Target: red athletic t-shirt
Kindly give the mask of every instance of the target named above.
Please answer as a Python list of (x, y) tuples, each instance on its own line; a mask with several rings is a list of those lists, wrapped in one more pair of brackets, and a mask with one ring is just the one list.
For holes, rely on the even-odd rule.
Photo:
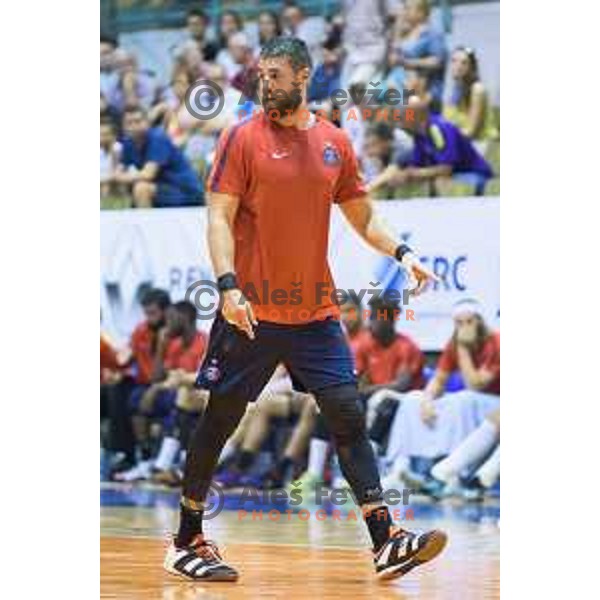
[(392, 344), (386, 347), (380, 344), (369, 332), (360, 341), (355, 354), (356, 369), (359, 374), (366, 374), (371, 384), (384, 384), (394, 382), (402, 371), (408, 371), (411, 375), (410, 389), (420, 389), (424, 386), (423, 371), (425, 360), (424, 355), (417, 345), (407, 336), (397, 333), (396, 338)]
[(130, 344), (132, 352), (133, 358), (137, 364), (137, 373), (136, 382), (142, 384), (149, 384), (152, 378), (154, 366), (154, 359), (156, 352), (156, 339), (157, 333), (150, 328), (147, 322), (142, 322), (136, 326), (132, 334)]
[(102, 384), (104, 381), (104, 370), (116, 371), (121, 370), (122, 366), (120, 364), (115, 350), (109, 340), (101, 333), (100, 336), (100, 380)]
[(365, 195), (365, 189), (350, 141), (346, 133), (324, 120), (317, 120), (304, 130), (277, 125), (262, 112), (232, 126), (221, 135), (207, 187), (209, 191), (239, 196), (240, 202), (234, 226), (235, 246), (235, 267), (239, 282), (251, 302), (258, 320), (297, 324), (320, 319), (330, 315), (339, 316), (339, 309), (330, 296), (334, 287), (327, 259), (331, 205)]
[(183, 346), (183, 339), (179, 337), (170, 340), (165, 351), (164, 366), (166, 370), (182, 369), (187, 372), (196, 372), (199, 367), (206, 350), (207, 344), (207, 337), (205, 333), (197, 331), (191, 343), (187, 346)]
[[(494, 374), (494, 378), (487, 387), (481, 391), (496, 395), (500, 395), (500, 336), (499, 332), (492, 332), (486, 339), (477, 352), (471, 352), (471, 356), (474, 364), (477, 369), (484, 367), (488, 371)], [(457, 354), (453, 342), (449, 341), (439, 359), (438, 364), (438, 369), (450, 373), (459, 369)]]
[(347, 334), (347, 340), (356, 365), (356, 360), (357, 354), (361, 349), (366, 340), (370, 337), (369, 329), (362, 327), (353, 335)]

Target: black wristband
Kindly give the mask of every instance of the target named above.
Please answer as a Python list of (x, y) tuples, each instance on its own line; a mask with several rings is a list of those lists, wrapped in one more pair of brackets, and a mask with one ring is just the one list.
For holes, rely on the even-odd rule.
[(402, 262), (403, 257), (405, 254), (413, 252), (413, 251), (408, 245), (404, 243), (399, 245), (396, 249), (395, 254), (395, 258), (400, 262)]
[(229, 272), (218, 277), (217, 282), (217, 286), (220, 291), (223, 292), (234, 289), (238, 289), (239, 287), (235, 273)]

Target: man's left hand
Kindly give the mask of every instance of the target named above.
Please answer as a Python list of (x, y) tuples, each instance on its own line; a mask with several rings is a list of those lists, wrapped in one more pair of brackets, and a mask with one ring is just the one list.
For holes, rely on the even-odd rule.
[(407, 271), (409, 279), (409, 285), (410, 293), (415, 296), (421, 294), (428, 282), (433, 281), (439, 282), (440, 278), (421, 263), (416, 255), (412, 252), (407, 252), (402, 258), (401, 264)]

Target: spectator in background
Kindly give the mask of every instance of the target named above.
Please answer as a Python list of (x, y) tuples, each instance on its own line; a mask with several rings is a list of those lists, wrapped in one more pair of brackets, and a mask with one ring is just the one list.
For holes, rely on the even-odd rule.
[(101, 93), (106, 93), (116, 84), (117, 74), (115, 67), (115, 57), (114, 55), (118, 45), (116, 38), (113, 37), (106, 34), (101, 34), (100, 39), (100, 87)]
[(282, 13), (282, 18), (283, 34), (299, 38), (305, 42), (309, 50), (314, 63), (321, 62), (321, 46), (324, 40), (325, 33), (324, 28), (320, 27), (320, 20), (315, 20), (307, 19), (303, 9), (299, 5), (292, 1), (287, 1)]
[(387, 185), (401, 185), (411, 182), (430, 182), (433, 186), (433, 191), (438, 195), (451, 195), (452, 184), (457, 182), (471, 187), (475, 195), (483, 195), (487, 181), (493, 176), (492, 168), (474, 146), (471, 140), (462, 133), (459, 128), (439, 115), (429, 113), (418, 99), (412, 98), (410, 104), (415, 110), (414, 120), (402, 119), (401, 126), (414, 138), (414, 148), (408, 160), (403, 164), (390, 165), (368, 185), (371, 192)]
[(263, 10), (258, 17), (258, 48), (256, 49), (257, 57), (263, 45), (282, 34), (282, 30), (278, 15), (274, 11), (268, 10)]
[(366, 93), (368, 81), (353, 83), (348, 90), (347, 99), (341, 111), (341, 126), (347, 133), (350, 139), (355, 153), (358, 157), (363, 156), (363, 149), (366, 131), (367, 130), (366, 111), (369, 107), (370, 96)]
[(220, 20), (218, 38), (219, 43), (222, 48), (227, 47), (229, 39), (232, 35), (238, 32), (242, 32), (244, 28), (243, 18), (234, 10), (226, 10), (222, 12)]
[(342, 50), (340, 46), (336, 44), (334, 40), (327, 40), (323, 45), (323, 61), (316, 66), (312, 78), (308, 91), (308, 101), (320, 103), (325, 100), (329, 100), (333, 91), (339, 89), (341, 86), (340, 80), (342, 64)]
[(149, 108), (155, 100), (157, 89), (154, 79), (149, 73), (140, 70), (136, 56), (118, 48), (114, 53), (115, 66), (119, 76), (107, 92), (107, 99), (110, 105), (121, 113), (127, 108), (134, 107)]
[(208, 31), (209, 19), (205, 12), (200, 7), (196, 7), (189, 10), (187, 14), (186, 23), (187, 29), (191, 40), (195, 43), (197, 48), (201, 53), (202, 60), (211, 62), (215, 60), (219, 49), (218, 44), (211, 40)]
[[(186, 301), (182, 301), (170, 306), (166, 312), (166, 324), (159, 341), (157, 352), (161, 359), (154, 371), (151, 384), (130, 397), (133, 427), (138, 447), (145, 449), (143, 458), (130, 470), (117, 474), (115, 478), (122, 481), (130, 481), (148, 478), (158, 465), (159, 471), (167, 471), (172, 465), (179, 450), (180, 439), (185, 440), (195, 419), (203, 409), (207, 394), (194, 388), (196, 373), (205, 352), (207, 341), (206, 334), (196, 331), (196, 311), (193, 305)], [(150, 458), (152, 452), (151, 448), (149, 427), (151, 420), (162, 419), (167, 435), (163, 441), (156, 465)]]
[(379, 445), (384, 446), (398, 402), (401, 401), (405, 392), (422, 389), (425, 383), (423, 373), (425, 358), (421, 350), (411, 338), (404, 334), (396, 331), (396, 320), (401, 311), (398, 303), (380, 299), (370, 304), (370, 313), (369, 332), (354, 349), (356, 370), (359, 376), (359, 389), (364, 400), (367, 411), (367, 422), (370, 438)]
[[(144, 320), (136, 326), (131, 336), (128, 351), (117, 358), (120, 369), (104, 369), (105, 390), (109, 413), (110, 432), (109, 437), (111, 441), (110, 450), (123, 453), (122, 463), (115, 470), (122, 470), (130, 468), (136, 463), (134, 434), (132, 430), (129, 403), (131, 396), (142, 394), (162, 370), (162, 359), (164, 350), (166, 311), (170, 304), (170, 298), (166, 291), (154, 288), (147, 291), (142, 298), (141, 303), (144, 313)], [(141, 458), (147, 458), (150, 451), (149, 447), (140, 448)], [(103, 357), (101, 345), (101, 367)]]
[[(483, 319), (483, 310), (477, 301), (469, 299), (456, 303), (453, 310), (454, 331), (439, 360), (435, 373), (422, 392), (405, 395), (394, 419), (389, 440), (387, 455), (393, 464), (391, 479), (407, 475), (409, 457), (422, 457), (435, 461), (448, 455), (494, 411), (499, 408), (500, 385), (500, 334), (490, 330)], [(466, 389), (451, 393), (444, 393), (450, 374), (459, 370)]]
[(234, 11), (224, 11), (220, 19), (219, 42), (220, 50), (216, 58), (216, 63), (224, 68), (227, 74), (228, 79), (233, 79), (240, 71), (243, 65), (235, 59), (243, 47), (250, 46), (247, 36), (243, 32), (243, 22), (240, 16)]
[[(404, 89), (408, 92), (417, 97), (419, 106), (430, 109), (434, 103), (434, 99), (428, 88), (427, 76), (421, 71), (417, 69), (412, 69), (404, 71)], [(408, 102), (410, 102), (410, 98), (409, 96)]]
[(498, 133), (489, 101), (487, 91), (479, 78), (478, 59), (473, 49), (465, 47), (459, 47), (454, 50), (451, 59), (451, 65), (452, 87), (449, 101), (444, 105), (443, 114), (446, 119), (458, 126), (464, 135), (479, 142), (487, 142), (498, 138)]
[(346, 55), (341, 81), (343, 89), (349, 89), (353, 84), (360, 83), (368, 84), (382, 67), (384, 62), (386, 49), (385, 28), (385, 22), (387, 18), (387, 11), (384, 3), (371, 0), (343, 0), (345, 26), (343, 32), (343, 45)]
[(414, 341), (404, 334), (397, 332), (395, 326), (401, 307), (396, 303), (379, 300), (370, 303), (370, 312), (369, 333), (355, 349), (355, 366), (360, 379), (360, 389), (363, 394), (370, 395), (383, 389), (401, 392), (422, 388), (424, 384), (423, 375), (424, 355)]
[(115, 177), (117, 182), (130, 187), (135, 207), (146, 208), (153, 207), (168, 207), (198, 205), (203, 202), (203, 192), (199, 179), (180, 149), (176, 146), (161, 128), (151, 128), (146, 112), (139, 108), (128, 108), (125, 113), (123, 123), (125, 135), (123, 142), (122, 162)]
[(404, 9), (397, 17), (405, 21), (405, 25), (398, 25), (399, 36), (394, 42), (395, 48), (399, 53), (396, 64), (406, 69), (416, 69), (426, 74), (427, 80), (427, 87), (433, 99), (432, 110), (439, 112), (442, 106), (444, 77), (446, 58), (446, 48), (443, 34), (433, 30), (429, 22), (430, 10), (429, 0), (406, 0)]
[(239, 91), (247, 97), (251, 97), (254, 82), (257, 78), (257, 62), (246, 34), (240, 32), (231, 36), (229, 43), (229, 48), (233, 61), (239, 68), (238, 72), (230, 79), (230, 83), (233, 88)]
[[(400, 129), (394, 128), (384, 122), (375, 122), (368, 127), (364, 142), (362, 164), (364, 176), (367, 183), (371, 182), (389, 166), (401, 163), (407, 159), (411, 152), (413, 144), (411, 138)], [(386, 192), (383, 197), (388, 197), (392, 190), (386, 190), (384, 185), (380, 190)]]
[(113, 107), (109, 105), (105, 95), (104, 95), (102, 91), (100, 93), (100, 121), (111, 121), (113, 124), (117, 133), (117, 137), (120, 137), (120, 122), (121, 118), (119, 112)]
[(100, 195), (101, 199), (105, 198), (112, 194), (116, 193), (116, 187), (115, 176), (119, 164), (122, 149), (121, 145), (117, 140), (116, 130), (113, 121), (109, 119), (100, 120)]

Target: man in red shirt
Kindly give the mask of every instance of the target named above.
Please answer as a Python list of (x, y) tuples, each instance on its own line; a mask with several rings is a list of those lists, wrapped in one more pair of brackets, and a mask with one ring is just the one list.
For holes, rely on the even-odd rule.
[(305, 42), (288, 36), (269, 41), (262, 50), (259, 62), (260, 93), (264, 111), (236, 124), (222, 134), (208, 183), (208, 243), (218, 286), (222, 294), (222, 308), (212, 327), (206, 356), (197, 383), (211, 392), (205, 415), (191, 438), (185, 468), (179, 529), (163, 561), (167, 571), (194, 580), (237, 580), (238, 572), (223, 561), (215, 546), (204, 539), (202, 532), (203, 512), (215, 466), (224, 444), (244, 414), (248, 402), (256, 399), (279, 363), (283, 363), (300, 390), (313, 394), (326, 421), (337, 450), (342, 471), (363, 511), (373, 546), (373, 557), (378, 578), (396, 578), (440, 554), (446, 543), (446, 534), (438, 530), (417, 534), (394, 528), (389, 511), (385, 505), (375, 458), (367, 437), (352, 357), (339, 322), (339, 309), (331, 295), (334, 287), (327, 260), (330, 217), (333, 204), (338, 204), (352, 228), (377, 251), (395, 257), (407, 270), (417, 294), (434, 277), (405, 244), (400, 244), (381, 226), (366, 192), (349, 138), (343, 131), (307, 112), (306, 96), (312, 64)]
[[(164, 349), (164, 335), (166, 311), (170, 303), (169, 294), (164, 290), (152, 288), (145, 292), (141, 300), (145, 318), (136, 327), (131, 335), (129, 352), (120, 359), (121, 369), (117, 371), (113, 370), (106, 370), (104, 375), (110, 378), (104, 389), (108, 411), (110, 432), (109, 437), (111, 450), (124, 454), (124, 458), (119, 464), (114, 466), (114, 471), (118, 472), (131, 468), (136, 462), (135, 438), (132, 429), (131, 404), (137, 405), (141, 396), (151, 383), (155, 375), (162, 367), (162, 357)], [(150, 451), (147, 446), (138, 449), (144, 458), (149, 458)]]
[[(435, 373), (422, 392), (406, 395), (395, 417), (388, 446), (388, 459), (394, 463), (389, 482), (400, 477), (414, 486), (415, 482), (409, 474), (407, 478), (408, 458), (416, 456), (429, 459), (433, 462), (452, 453), (486, 418), (499, 409), (500, 381), (500, 334), (490, 330), (483, 319), (483, 309), (476, 300), (467, 299), (457, 303), (453, 308), (454, 331), (439, 359)], [(444, 394), (447, 381), (453, 372), (459, 372), (465, 386), (464, 390)]]
[(161, 362), (157, 364), (153, 376), (153, 383), (144, 389), (142, 393), (133, 394), (130, 401), (133, 414), (132, 418), (136, 439), (139, 446), (144, 447), (149, 440), (149, 427), (152, 420), (161, 419), (166, 433), (157, 458), (153, 462), (148, 455), (132, 469), (118, 474), (115, 478), (122, 481), (131, 481), (149, 478), (155, 470), (163, 472), (169, 470), (177, 456), (181, 444), (186, 442), (193, 422), (204, 407), (207, 393), (194, 388), (197, 371), (204, 356), (207, 344), (206, 334), (196, 330), (196, 311), (194, 306), (185, 300), (171, 305), (167, 311), (164, 339), (164, 350)]
[(424, 386), (423, 371), (425, 360), (423, 354), (415, 342), (405, 335), (396, 331), (394, 316), (399, 313), (399, 307), (395, 304), (380, 301), (371, 304), (371, 317), (369, 334), (362, 339), (355, 352), (356, 369), (362, 380), (361, 392), (371, 394), (383, 389), (391, 389), (401, 393), (413, 389), (420, 389)]

